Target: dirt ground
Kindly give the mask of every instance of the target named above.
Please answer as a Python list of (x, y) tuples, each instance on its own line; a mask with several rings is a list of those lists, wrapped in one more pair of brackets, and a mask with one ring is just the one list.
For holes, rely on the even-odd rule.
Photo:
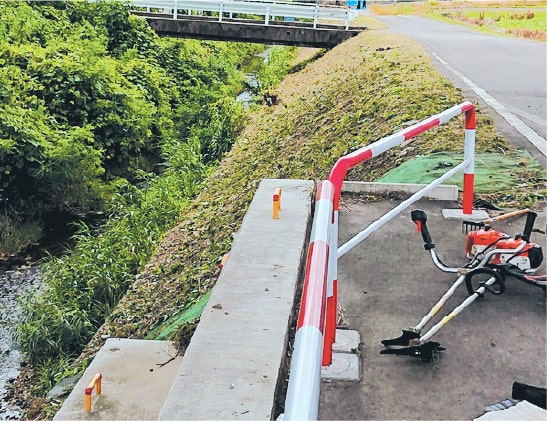
[[(464, 250), (465, 239), (460, 221), (443, 219), (441, 212), (443, 208), (457, 208), (457, 203), (422, 200), (383, 227), (339, 260), (338, 275), (339, 300), (351, 329), (359, 331), (363, 344), (361, 357), (361, 383), (323, 383), (321, 388), (320, 419), (471, 419), (482, 415), (485, 406), (511, 397), (511, 388), (514, 381), (546, 387), (546, 300), (543, 290), (512, 278), (506, 279), (506, 293), (496, 296), (488, 293), (484, 299), (476, 302), (431, 337), (446, 348), (435, 362), (425, 362), (417, 358), (379, 354), (382, 349), (381, 340), (398, 337), (402, 329), (416, 325), (457, 277), (452, 274), (444, 273), (434, 266), (410, 217), (410, 210), (420, 208), (427, 212), (429, 228), (441, 260), (449, 266), (462, 266), (466, 261)], [(399, 203), (391, 200), (366, 204), (362, 201), (345, 198), (340, 216), (340, 245)], [(462, 285), (434, 319), (435, 323), (469, 296)], [(494, 228), (512, 235), (523, 230), (525, 217), (492, 224)], [(532, 234), (532, 240), (545, 247), (545, 214), (541, 213), (536, 222), (536, 227), (544, 232)], [(545, 273), (545, 262), (536, 274)], [(422, 335), (434, 324), (430, 324), (422, 330)]]

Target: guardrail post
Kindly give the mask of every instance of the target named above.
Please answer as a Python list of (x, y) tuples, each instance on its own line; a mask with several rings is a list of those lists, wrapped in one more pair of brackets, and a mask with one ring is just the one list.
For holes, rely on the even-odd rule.
[(465, 129), (464, 160), (470, 161), (464, 170), (463, 191), (463, 201), (462, 206), (463, 210), (463, 214), (468, 215), (472, 214), (474, 193), (474, 172), (475, 150), (475, 140), (476, 126), (475, 111), (473, 106), (468, 106), (463, 109), (465, 109), (466, 124)]
[(219, 5), (219, 22), (222, 22), (223, 18), (223, 13), (224, 5), (223, 0), (220, 0)]
[(330, 224), (329, 245), (328, 281), (327, 294), (327, 299), (326, 322), (324, 343), (323, 352), (322, 365), (327, 366), (332, 364), (332, 346), (336, 339), (337, 317), (337, 263), (338, 257), (337, 253), (338, 245), (338, 211), (334, 209), (333, 214), (332, 223)]
[(289, 381), (286, 398), (285, 415), (284, 420), (317, 420), (325, 328), (326, 301), (328, 277), (329, 251), (333, 206), (334, 187), (331, 182), (327, 180), (319, 183), (316, 201), (316, 206), (306, 264), (306, 270), (294, 344)]
[(269, 25), (270, 15), (270, 8), (268, 5), (266, 8), (265, 21), (265, 25)]

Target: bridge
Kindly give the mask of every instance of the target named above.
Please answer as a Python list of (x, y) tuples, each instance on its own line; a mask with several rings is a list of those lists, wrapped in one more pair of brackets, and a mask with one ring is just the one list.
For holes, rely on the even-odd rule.
[(153, 29), (160, 35), (208, 40), (235, 41), (322, 48), (330, 48), (356, 35), (366, 28), (361, 27), (351, 28), (350, 23), (357, 15), (357, 11), (352, 8), (333, 6), (322, 6), (316, 3), (268, 1), (257, 0), (251, 1), (220, 0), (134, 0), (132, 13), (146, 18)]

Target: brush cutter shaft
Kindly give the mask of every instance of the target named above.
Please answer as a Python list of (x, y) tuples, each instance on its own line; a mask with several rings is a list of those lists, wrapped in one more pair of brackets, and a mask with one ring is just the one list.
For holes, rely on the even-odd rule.
[[(423, 317), (419, 323), (413, 329), (418, 332), (430, 321), (432, 317), (436, 315), (446, 302), (454, 293), (457, 288), (464, 282), (466, 274), (460, 275), (454, 283), (431, 309), (427, 315)], [(446, 272), (459, 272), (463, 269), (457, 268), (449, 268), (443, 265), (437, 258), (433, 248), (430, 252), (433, 260), (440, 269)], [(486, 254), (481, 260), (473, 269), (484, 267), (493, 255), (500, 252), (500, 249), (495, 249)], [(502, 250), (506, 253), (511, 253), (516, 254), (524, 248), (526, 244), (524, 242), (515, 249), (507, 250)]]
[(465, 279), (465, 275), (461, 275), (445, 293), (435, 305), (431, 309), (427, 315), (423, 317), (421, 321), (416, 325), (414, 329), (419, 332), (431, 319), (431, 318), (435, 316), (444, 305), (448, 299), (452, 296), (457, 288), (463, 283)]
[[(430, 321), (432, 317), (436, 315), (446, 302), (454, 293), (457, 288), (464, 282), (466, 275), (460, 275), (454, 283), (431, 309), (427, 315), (423, 317), (419, 323), (413, 329), (418, 332)], [(495, 249), (486, 254), (481, 260), (473, 269), (477, 269), (485, 266), (493, 255), (500, 252), (500, 249)], [(433, 249), (430, 252), (433, 260), (437, 266), (446, 272), (458, 272), (462, 270), (458, 268), (448, 268), (441, 263), (437, 264), (438, 260)], [(509, 250), (502, 250), (506, 253), (517, 253), (525, 247), (526, 243), (524, 242), (515, 249)], [(444, 270), (443, 268), (448, 269), (450, 270)]]
[(486, 281), (484, 286), (479, 287), (472, 296), (469, 297), (465, 300), (460, 305), (453, 309), (451, 313), (446, 316), (438, 323), (434, 326), (425, 334), (420, 338), (420, 342), (425, 342), (446, 324), (452, 319), (463, 311), (467, 307), (473, 303), (477, 298), (483, 295), (486, 291), (486, 286), (492, 285), (496, 282), (496, 278), (493, 276)]

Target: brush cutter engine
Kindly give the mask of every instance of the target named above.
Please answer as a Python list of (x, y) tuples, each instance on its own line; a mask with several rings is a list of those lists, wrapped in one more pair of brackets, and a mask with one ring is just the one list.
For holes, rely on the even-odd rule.
[(479, 259), (483, 256), (485, 252), (493, 248), (497, 250), (514, 250), (525, 244), (519, 253), (495, 253), (486, 264), (490, 265), (512, 265), (524, 272), (529, 273), (534, 273), (540, 266), (543, 260), (543, 255), (541, 246), (537, 244), (526, 241), (522, 235), (517, 235), (513, 238), (502, 232), (492, 229), (489, 225), (485, 225), (484, 228), (474, 231), (468, 233), (466, 241), (466, 254), (469, 259)]

